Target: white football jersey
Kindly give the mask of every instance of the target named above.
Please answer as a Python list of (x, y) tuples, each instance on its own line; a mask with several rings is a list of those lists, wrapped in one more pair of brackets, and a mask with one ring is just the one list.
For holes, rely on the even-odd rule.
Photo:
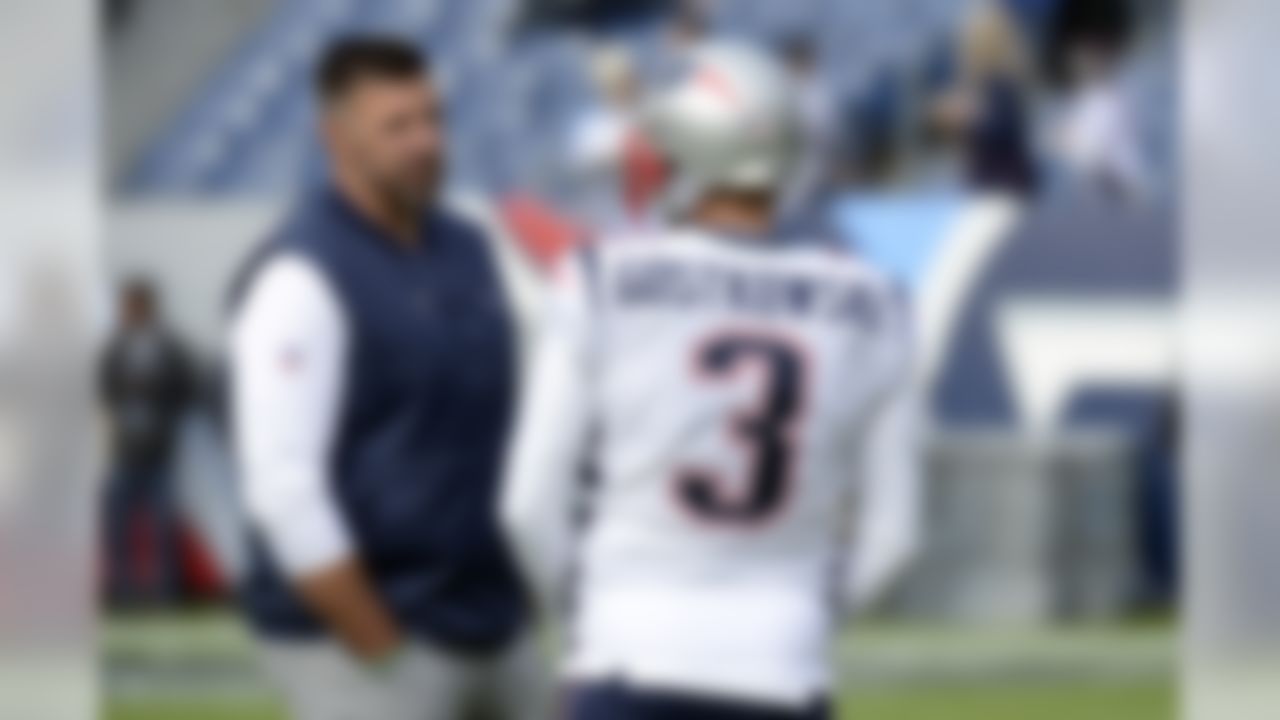
[[(607, 241), (567, 260), (558, 278), (528, 381), (509, 469), (502, 513), (521, 561), (545, 599), (573, 595), (567, 629), (567, 672), (574, 679), (613, 678), (641, 685), (785, 704), (804, 704), (827, 692), (831, 684), (829, 652), (841, 608), (875, 592), (901, 564), (916, 536), (916, 459), (905, 389), (910, 372), (907, 313), (887, 281), (855, 259), (831, 249), (736, 241), (697, 230), (675, 230), (664, 236)], [(573, 519), (584, 493), (590, 495), (588, 521), (576, 528)], [(581, 483), (584, 460), (594, 481)]]

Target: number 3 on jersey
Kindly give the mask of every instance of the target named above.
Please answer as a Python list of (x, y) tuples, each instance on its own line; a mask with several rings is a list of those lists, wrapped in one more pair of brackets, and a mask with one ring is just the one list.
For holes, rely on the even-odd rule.
[(693, 359), (696, 376), (701, 382), (726, 383), (738, 379), (742, 370), (757, 368), (763, 384), (760, 401), (753, 407), (747, 407), (729, 417), (727, 430), (732, 441), (749, 456), (745, 458), (746, 476), (730, 484), (715, 470), (688, 468), (677, 471), (674, 490), (677, 502), (689, 513), (705, 523), (730, 526), (756, 525), (773, 517), (783, 506), (789, 494), (795, 452), (794, 441), (804, 407), (807, 368), (803, 351), (793, 343), (771, 335), (742, 332), (717, 335), (699, 347)]

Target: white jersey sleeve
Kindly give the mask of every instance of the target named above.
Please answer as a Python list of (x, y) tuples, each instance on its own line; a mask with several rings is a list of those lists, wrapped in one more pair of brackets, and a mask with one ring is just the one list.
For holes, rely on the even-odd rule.
[(589, 278), (577, 256), (565, 260), (550, 292), (546, 315), (532, 353), (532, 362), (525, 379), (515, 437), (507, 462), (500, 511), (502, 522), (526, 577), (546, 608), (555, 608), (572, 566), (574, 494), (587, 445), (590, 421), (589, 395), (590, 389), (593, 319), (588, 296)]
[(885, 368), (893, 381), (881, 406), (855, 441), (858, 447), (855, 480), (857, 484), (850, 553), (851, 565), (844, 573), (841, 603), (850, 614), (863, 611), (881, 598), (909, 566), (919, 546), (922, 518), (920, 443), (921, 398), (914, 378), (908, 321), (896, 320), (885, 348)]
[(232, 327), (231, 352), (237, 453), (243, 470), (244, 500), (249, 514), (283, 569), (291, 575), (304, 575), (346, 558), (354, 551), (352, 539), (332, 494), (329, 467), (331, 441), (342, 396), (348, 339), (346, 319), (326, 280), (309, 261), (287, 254), (267, 262), (255, 279)]

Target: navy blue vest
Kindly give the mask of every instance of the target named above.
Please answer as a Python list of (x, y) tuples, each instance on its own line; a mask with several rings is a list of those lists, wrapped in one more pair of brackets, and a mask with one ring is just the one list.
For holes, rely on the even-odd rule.
[[(344, 306), (350, 329), (348, 376), (331, 463), (335, 495), (378, 593), (405, 629), (424, 640), (456, 650), (481, 653), (499, 650), (520, 631), (526, 619), (525, 597), (496, 524), (498, 485), (514, 403), (516, 370), (514, 330), (496, 267), (478, 230), (436, 209), (424, 221), (421, 247), (407, 250), (383, 235), (332, 190), (308, 198), (251, 260), (238, 286), (243, 287), (265, 259), (282, 252), (300, 253), (318, 265)], [(325, 631), (299, 600), (255, 535), (250, 571), (242, 593), (254, 626), (267, 637), (315, 637)]]

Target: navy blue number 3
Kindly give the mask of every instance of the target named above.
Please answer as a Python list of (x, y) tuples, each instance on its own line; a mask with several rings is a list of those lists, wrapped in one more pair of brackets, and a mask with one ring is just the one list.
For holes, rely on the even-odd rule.
[(697, 519), (714, 524), (754, 525), (770, 519), (782, 508), (789, 493), (796, 427), (804, 405), (805, 355), (795, 344), (774, 336), (744, 332), (718, 335), (700, 346), (694, 358), (695, 373), (704, 382), (723, 382), (733, 379), (738, 373), (754, 364), (762, 371), (763, 391), (758, 406), (732, 416), (729, 429), (732, 437), (749, 455), (746, 478), (729, 486), (713, 471), (705, 469), (684, 469), (677, 474), (675, 489), (679, 503)]

